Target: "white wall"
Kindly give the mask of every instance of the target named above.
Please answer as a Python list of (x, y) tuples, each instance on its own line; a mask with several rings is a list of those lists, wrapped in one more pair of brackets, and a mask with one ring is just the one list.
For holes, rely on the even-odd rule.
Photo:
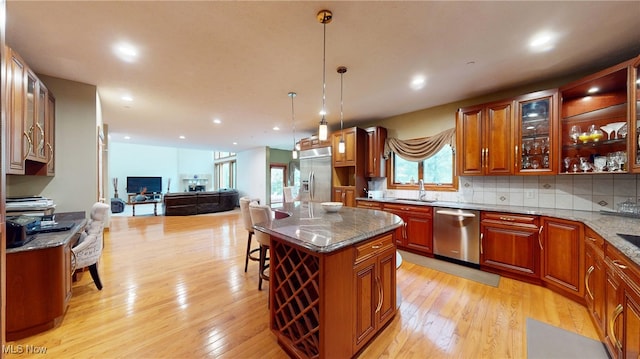
[(55, 147), (55, 159), (56, 173), (55, 177), (28, 176), (21, 176), (11, 175), (7, 176), (7, 196), (41, 195), (53, 199), (56, 204), (56, 212), (83, 211), (88, 211), (98, 198), (97, 167), (98, 150), (97, 129), (96, 86), (67, 80), (39, 75), (39, 77), (56, 98)]
[(153, 146), (114, 142), (109, 142), (109, 176), (108, 192), (110, 198), (114, 196), (113, 178), (118, 178), (118, 193), (120, 198), (126, 200), (126, 176), (157, 176), (162, 177), (162, 188), (165, 193), (169, 185), (169, 192), (183, 192), (186, 187), (184, 177), (192, 178), (194, 174), (201, 178), (206, 177), (211, 178), (207, 184), (207, 190), (211, 190), (213, 186), (212, 180), (213, 176), (213, 151), (181, 149), (171, 147)]
[(267, 162), (268, 147), (260, 147), (237, 153), (237, 187), (240, 197), (245, 196), (249, 196), (253, 198), (259, 198), (262, 203), (268, 204), (269, 196), (266, 178), (268, 169)]

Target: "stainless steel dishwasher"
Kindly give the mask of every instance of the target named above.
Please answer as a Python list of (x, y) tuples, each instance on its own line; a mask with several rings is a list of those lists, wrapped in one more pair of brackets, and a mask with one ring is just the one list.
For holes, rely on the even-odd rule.
[(455, 259), (455, 260), (479, 265), (480, 249), (480, 216), (479, 211), (436, 207), (434, 209), (433, 246), (435, 255)]

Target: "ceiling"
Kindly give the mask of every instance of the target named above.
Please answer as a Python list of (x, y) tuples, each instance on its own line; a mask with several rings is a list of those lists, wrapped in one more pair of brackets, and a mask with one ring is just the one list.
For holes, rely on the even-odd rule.
[[(220, 1), (168, 2), (146, 1), (7, 1), (7, 43), (19, 53), (36, 73), (96, 85), (100, 96), (104, 122), (109, 125), (110, 141), (188, 148), (238, 152), (257, 146), (291, 149), (293, 142), (292, 102), (286, 93), (293, 91), (299, 95), (294, 99), (296, 139), (316, 133), (322, 106), (323, 26), (326, 30), (326, 107), (330, 129), (339, 129), (340, 107), (340, 76), (335, 69), (342, 64), (349, 69), (343, 79), (343, 109), (345, 126), (351, 126), (544, 80), (610, 65), (640, 55), (640, 1), (571, 1), (567, 2), (529, 1), (499, 2), (413, 1)], [(123, 62), (113, 50), (121, 42), (137, 47), (137, 57)], [(551, 36), (546, 48), (531, 49), (529, 42), (544, 31)], [(333, 11), (333, 22), (321, 25), (315, 15), (324, 8)], [(425, 79), (423, 88), (415, 89), (410, 84), (417, 75)], [(130, 96), (132, 101), (123, 101), (122, 96)]]

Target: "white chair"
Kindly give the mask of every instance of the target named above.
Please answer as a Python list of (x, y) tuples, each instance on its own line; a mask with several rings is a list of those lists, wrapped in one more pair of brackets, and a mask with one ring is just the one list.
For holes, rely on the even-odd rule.
[(72, 248), (72, 268), (76, 269), (88, 267), (92, 278), (98, 290), (102, 290), (102, 285), (97, 268), (97, 263), (101, 255), (103, 247), (103, 237), (104, 223), (107, 218), (109, 207), (106, 203), (97, 202), (92, 207), (90, 214), (90, 218), (85, 229), (81, 234), (78, 244)]
[(243, 222), (245, 228), (248, 232), (247, 246), (246, 250), (245, 263), (245, 267), (244, 271), (247, 272), (248, 264), (249, 260), (259, 261), (259, 257), (255, 257), (255, 253), (259, 251), (259, 248), (251, 249), (252, 239), (254, 232), (250, 214), (249, 209), (249, 203), (253, 201), (259, 203), (259, 199), (252, 199), (248, 197), (243, 197), (239, 199), (239, 200)]
[(293, 195), (293, 188), (295, 187), (289, 186), (283, 188), (284, 200), (285, 204), (286, 203), (294, 202), (296, 199)]
[[(266, 273), (269, 267), (267, 254), (270, 244), (270, 235), (256, 230), (254, 233), (259, 244), (260, 244), (259, 267), (259, 278), (258, 289), (262, 290), (262, 281), (264, 280), (268, 281), (270, 276)], [(264, 224), (269, 225), (272, 220), (272, 212), (270, 207), (266, 205), (261, 205), (256, 202), (251, 202), (249, 206), (251, 218), (253, 224)]]

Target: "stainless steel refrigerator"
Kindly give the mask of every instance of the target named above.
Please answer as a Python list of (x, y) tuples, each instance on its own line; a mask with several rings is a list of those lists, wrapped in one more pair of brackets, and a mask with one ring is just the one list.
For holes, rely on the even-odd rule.
[(300, 199), (304, 201), (319, 202), (326, 202), (331, 201), (331, 186), (332, 174), (331, 151), (331, 147), (324, 147), (308, 150), (300, 151), (300, 176), (301, 182)]

